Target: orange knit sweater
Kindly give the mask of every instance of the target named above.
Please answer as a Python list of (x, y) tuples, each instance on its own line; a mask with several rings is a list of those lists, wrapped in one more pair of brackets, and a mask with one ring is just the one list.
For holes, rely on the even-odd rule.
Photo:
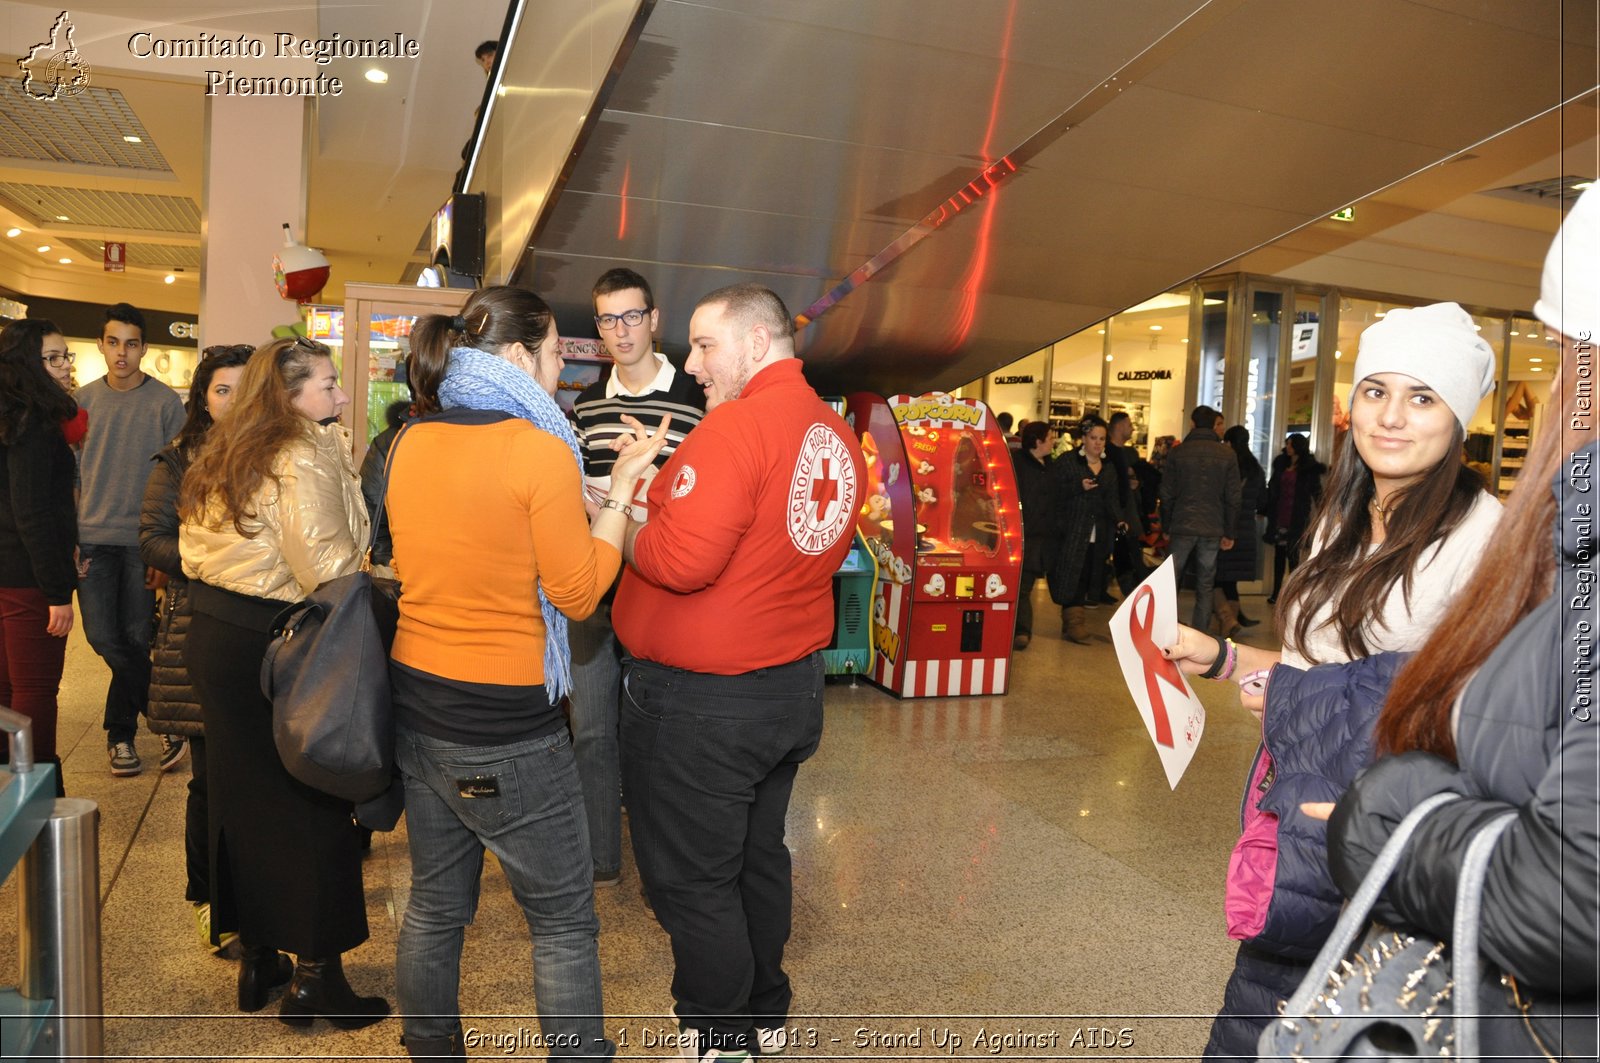
[(542, 684), (545, 629), (535, 588), (538, 579), (551, 602), (570, 619), (588, 617), (617, 575), (621, 561), (618, 550), (591, 537), (582, 501), (580, 469), (567, 445), (524, 420), (515, 418), (485, 425), (418, 423), (407, 431), (395, 449), (387, 502), (394, 546), (394, 567), (403, 587), (393, 660), (451, 680), (502, 685)]

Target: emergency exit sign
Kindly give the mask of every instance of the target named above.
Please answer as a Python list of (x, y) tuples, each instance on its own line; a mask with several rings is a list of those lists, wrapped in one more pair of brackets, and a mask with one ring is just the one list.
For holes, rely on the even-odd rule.
[(1347, 207), (1336, 212), (1330, 216), (1331, 220), (1346, 222), (1353, 222), (1355, 219), (1354, 207)]

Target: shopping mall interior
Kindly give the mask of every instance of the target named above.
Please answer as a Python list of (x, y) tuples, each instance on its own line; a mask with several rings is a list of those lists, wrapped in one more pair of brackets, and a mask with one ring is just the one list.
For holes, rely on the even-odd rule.
[[(1497, 383), (1468, 425), (1466, 457), (1503, 496), (1550, 401), (1551, 338), (1532, 315), (1544, 253), (1572, 198), (1600, 175), (1599, 6), (1591, 0), (1144, 0), (915, 0), (581, 0), (172, 5), (91, 0), (61, 8), (0, 2), (0, 52), (21, 69), (0, 80), (0, 318), (49, 317), (67, 334), (79, 386), (106, 373), (95, 342), (106, 305), (129, 301), (150, 321), (145, 371), (183, 393), (206, 345), (263, 342), (274, 327), (295, 324), (337, 348), (358, 449), (381, 427), (416, 314), (460, 305), (475, 284), (511, 283), (537, 290), (553, 307), (575, 382), (598, 370), (591, 283), (620, 264), (649, 278), (662, 311), (661, 350), (681, 362), (696, 299), (735, 281), (765, 283), (788, 303), (809, 380), (824, 395), (945, 393), (1064, 428), (1087, 412), (1129, 412), (1140, 449), (1182, 432), (1197, 402), (1248, 428), (1264, 463), (1294, 431), (1326, 457), (1345, 411), (1360, 331), (1395, 307), (1457, 301), (1498, 355)], [(1205, 737), (1180, 783), (1169, 786), (1119, 668), (1104, 607), (1091, 613), (1091, 645), (1064, 642), (1041, 585), (1035, 641), (1012, 655), (1004, 694), (900, 698), (863, 676), (830, 680), (823, 747), (800, 772), (787, 830), (795, 860), (794, 1027), (815, 1032), (815, 1056), (966, 1054), (1186, 1059), (1198, 1055), (1233, 961), (1220, 893), (1259, 729), (1226, 684), (1200, 684)], [(73, 631), (57, 728), (67, 794), (97, 803), (105, 1058), (403, 1057), (397, 1018), (360, 1031), (299, 1030), (233, 1010), (233, 965), (200, 948), (183, 888), (184, 769), (154, 771), (155, 738), (140, 730), (143, 776), (109, 777), (100, 719), (107, 669)], [(669, 1028), (671, 956), (628, 859), (620, 887), (597, 891), (607, 1012), (627, 1055), (671, 1055), (653, 1036)], [(505, 881), (491, 868), (463, 967), (462, 1002), (482, 1055), (542, 1055), (517, 1039), (534, 1015), (527, 931)], [(375, 837), (364, 871), (371, 939), (346, 959), (352, 983), (392, 998), (395, 939), (410, 884), (405, 828)], [(16, 984), (18, 882), (0, 888), (0, 987)], [(1245, 582), (1246, 642), (1277, 646), (1266, 581)], [(309, 247), (327, 259), (327, 283), (296, 300), (279, 294)], [(299, 53), (303, 41), (333, 41), (326, 63)], [(487, 72), (473, 58), (483, 40), (501, 42)]]

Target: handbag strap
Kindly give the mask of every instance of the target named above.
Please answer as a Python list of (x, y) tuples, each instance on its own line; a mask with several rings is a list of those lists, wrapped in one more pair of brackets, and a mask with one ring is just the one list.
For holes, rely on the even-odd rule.
[(1501, 835), (1517, 817), (1517, 813), (1508, 811), (1485, 825), (1473, 838), (1466, 851), (1459, 874), (1453, 930), (1452, 953), (1454, 967), (1455, 1049), (1457, 1058), (1465, 1063), (1476, 1063), (1478, 1056), (1477, 1021), (1478, 1017), (1479, 959), (1478, 941), (1484, 886), (1492, 852)]
[(1347, 954), (1365, 925), (1376, 901), (1398, 864), (1405, 846), (1423, 819), (1441, 805), (1457, 799), (1459, 795), (1452, 793), (1440, 793), (1425, 799), (1404, 818), (1380, 851), (1368, 873), (1340, 916), (1329, 938), (1311, 965), (1310, 972), (1285, 1006), (1282, 1014), (1286, 1017), (1302, 1017), (1308, 1015), (1316, 999)]
[(385, 519), (387, 490), (397, 448), (405, 433), (414, 425), (425, 422), (464, 425), (487, 425), (514, 418), (509, 412), (488, 410), (483, 411), (464, 408), (454, 408), (412, 418), (401, 425), (386, 455), (377, 506), (373, 517), (365, 556), (369, 560), (377, 541), (380, 529)]

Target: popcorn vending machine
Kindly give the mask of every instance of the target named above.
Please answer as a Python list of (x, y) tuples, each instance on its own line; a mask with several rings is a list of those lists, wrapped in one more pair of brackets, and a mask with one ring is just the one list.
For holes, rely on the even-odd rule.
[(873, 600), (874, 640), (873, 680), (900, 697), (1005, 694), (1007, 687), (1022, 555), (1022, 528), (1011, 455), (1001, 430), (982, 402), (939, 394), (889, 397), (860, 393), (849, 397), (848, 410), (867, 463), (867, 487), (860, 528), (880, 567)]

